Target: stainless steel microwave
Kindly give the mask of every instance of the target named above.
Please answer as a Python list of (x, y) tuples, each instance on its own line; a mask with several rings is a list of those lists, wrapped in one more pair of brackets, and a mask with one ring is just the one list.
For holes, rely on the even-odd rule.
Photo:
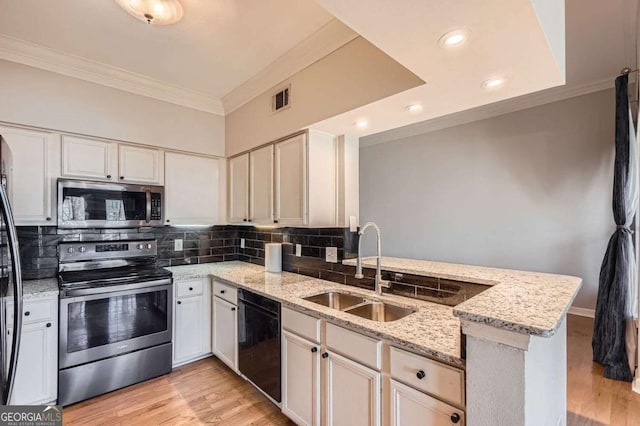
[(57, 204), (58, 228), (126, 228), (150, 226), (162, 226), (164, 221), (164, 187), (156, 186), (59, 179), (57, 187)]

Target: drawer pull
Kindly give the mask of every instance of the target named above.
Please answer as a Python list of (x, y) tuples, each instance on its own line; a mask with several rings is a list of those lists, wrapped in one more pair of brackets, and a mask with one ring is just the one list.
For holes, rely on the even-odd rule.
[(109, 174), (107, 175), (106, 176), (107, 179), (111, 179), (111, 175)]
[(52, 326), (52, 325), (50, 322), (46, 324), (47, 329), (48, 328)]
[(24, 312), (25, 317), (26, 316), (30, 316), (30, 312), (29, 311), (25, 311), (27, 312)]
[(422, 370), (421, 370), (416, 373), (416, 377), (421, 380), (426, 376), (425, 372)]
[(182, 301), (177, 301), (177, 304), (182, 304)]
[(189, 291), (193, 291), (193, 287), (189, 287)]
[(221, 294), (225, 294), (226, 292), (226, 290), (221, 290), (220, 292)]
[(326, 358), (324, 359), (328, 358), (329, 354), (326, 352), (322, 354), (322, 358)]
[(312, 353), (316, 353), (318, 351), (317, 347), (312, 347), (311, 350)]
[(233, 307), (232, 306), (231, 311), (235, 311), (236, 309), (237, 308)]
[(461, 416), (457, 413), (453, 413), (450, 418), (452, 423), (456, 424), (461, 420)]

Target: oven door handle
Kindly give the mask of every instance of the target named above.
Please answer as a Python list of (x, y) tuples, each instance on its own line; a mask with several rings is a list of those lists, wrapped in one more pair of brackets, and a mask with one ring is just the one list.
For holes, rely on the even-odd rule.
[(152, 203), (151, 192), (148, 188), (148, 190), (146, 190), (146, 217), (145, 219), (146, 223), (150, 223), (151, 219), (151, 209), (152, 211), (151, 205)]
[(65, 297), (87, 296), (100, 294), (113, 293), (130, 290), (144, 289), (146, 288), (172, 284), (172, 279), (162, 279), (164, 280), (159, 280), (144, 282), (144, 286), (139, 285), (142, 283), (135, 283), (126, 285), (112, 286), (108, 286), (97, 288), (70, 289), (65, 291)]

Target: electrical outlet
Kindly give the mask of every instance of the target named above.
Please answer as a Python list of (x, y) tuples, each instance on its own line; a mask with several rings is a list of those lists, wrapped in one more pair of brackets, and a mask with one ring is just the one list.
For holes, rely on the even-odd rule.
[(337, 247), (326, 247), (326, 252), (325, 261), (328, 262), (333, 263), (337, 263), (338, 261), (338, 254)]
[(174, 242), (174, 251), (183, 251), (183, 239), (175, 239)]
[(349, 224), (350, 232), (357, 232), (357, 217), (355, 216), (349, 216)]
[(240, 240), (240, 248), (243, 248), (244, 250), (245, 246), (245, 240), (246, 239), (242, 238)]
[(296, 244), (295, 249), (295, 254), (297, 257), (301, 257), (302, 253), (301, 254), (302, 248), (301, 244)]

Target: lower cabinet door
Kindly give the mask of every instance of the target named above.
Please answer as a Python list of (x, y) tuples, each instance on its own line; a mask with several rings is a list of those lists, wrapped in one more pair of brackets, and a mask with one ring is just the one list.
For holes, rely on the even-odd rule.
[[(14, 383), (14, 391), (11, 401), (11, 405), (33, 405), (46, 403), (57, 400), (57, 378), (58, 374), (57, 345), (57, 324), (50, 322), (23, 324), (18, 360), (16, 375)], [(14, 333), (11, 328), (8, 333)]]
[(205, 350), (203, 340), (205, 336), (202, 331), (204, 312), (204, 297), (200, 296), (186, 297), (176, 300), (174, 311), (174, 348), (173, 365), (177, 365), (185, 362), (202, 355)]
[(282, 336), (282, 412), (299, 425), (320, 425), (320, 350), (319, 345), (284, 330)]
[(464, 412), (419, 391), (396, 381), (391, 378), (391, 420), (390, 424), (394, 426), (405, 425), (407, 426), (420, 424), (434, 426), (464, 425), (465, 421)]
[[(381, 373), (332, 352), (327, 351), (323, 356), (326, 361), (326, 424), (338, 426), (344, 425), (357, 426), (380, 425)], [(417, 424), (430, 424), (422, 422)]]
[(213, 337), (213, 353), (235, 371), (237, 371), (237, 350), (238, 346), (237, 339), (237, 306), (215, 296), (213, 304), (214, 304), (213, 325), (214, 330)]

